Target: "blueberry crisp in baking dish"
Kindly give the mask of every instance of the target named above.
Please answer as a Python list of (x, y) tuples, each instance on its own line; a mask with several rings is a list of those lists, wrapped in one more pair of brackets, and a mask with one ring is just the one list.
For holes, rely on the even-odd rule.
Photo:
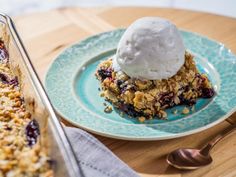
[[(138, 20), (131, 25), (124, 33), (118, 45), (116, 54), (115, 55), (100, 63), (95, 74), (101, 85), (101, 96), (103, 96), (112, 103), (114, 107), (132, 117), (138, 118), (140, 122), (154, 118), (167, 119), (167, 114), (165, 109), (173, 107), (177, 105), (184, 105), (193, 106), (196, 102), (198, 98), (212, 98), (215, 92), (207, 76), (199, 72), (194, 61), (194, 57), (191, 53), (186, 51), (181, 37), (175, 25), (167, 20), (155, 17), (146, 17)], [(186, 106), (181, 113), (188, 114), (189, 110)]]
[(18, 82), (18, 78), (15, 76), (10, 68), (9, 55), (4, 43), (0, 37), (0, 177), (6, 176), (29, 177), (37, 176), (48, 177), (53, 177), (53, 172), (51, 168), (51, 160), (48, 155), (46, 148), (42, 147), (39, 141), (40, 131), (38, 122), (34, 119), (32, 117), (29, 111), (27, 111), (25, 103), (21, 93), (21, 88)]

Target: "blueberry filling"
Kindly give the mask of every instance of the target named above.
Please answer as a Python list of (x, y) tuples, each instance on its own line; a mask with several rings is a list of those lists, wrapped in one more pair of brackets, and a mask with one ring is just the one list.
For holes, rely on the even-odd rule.
[(189, 105), (190, 106), (197, 104), (196, 103), (196, 99), (192, 98), (188, 100), (185, 100), (185, 104)]
[(98, 72), (98, 74), (101, 78), (103, 80), (112, 76), (112, 71), (108, 69), (99, 69)]
[(40, 131), (38, 122), (34, 119), (32, 120), (31, 120), (28, 124), (25, 129), (25, 132), (27, 140), (29, 146), (32, 146), (37, 143), (37, 139), (40, 134)]
[(182, 93), (179, 97), (181, 105), (182, 104), (186, 104), (184, 105), (192, 106), (192, 105), (196, 104), (196, 99), (195, 98), (187, 99), (184, 98), (183, 94)]
[[(215, 92), (213, 88), (201, 88), (201, 97), (204, 98), (210, 98), (214, 96)], [(194, 98), (188, 99), (184, 98), (183, 94), (182, 93), (179, 97), (181, 104), (185, 104), (191, 106), (195, 104), (196, 104), (196, 99)]]
[(116, 83), (117, 86), (121, 92), (122, 93), (124, 93), (127, 89), (127, 85), (123, 83), (125, 83), (125, 81), (121, 80), (117, 80)]
[(11, 127), (7, 126), (6, 125), (5, 130), (11, 131), (13, 129)]
[(0, 41), (0, 61), (4, 63), (8, 62), (8, 60), (9, 56), (7, 51), (4, 45), (3, 41)]
[(126, 104), (122, 103), (119, 105), (119, 109), (126, 113), (127, 114), (132, 117), (139, 117), (144, 116), (144, 114), (135, 110), (134, 106), (130, 104)]
[(172, 92), (168, 93), (165, 93), (161, 94), (161, 96), (160, 100), (161, 106), (167, 105), (169, 107), (173, 107), (175, 105), (174, 100), (174, 93)]
[(56, 163), (57, 164), (55, 160), (49, 159), (48, 158), (47, 162), (51, 168), (52, 168), (56, 167)]
[(7, 75), (6, 75), (2, 73), (0, 73), (0, 79), (3, 83), (8, 84), (8, 79)]
[(18, 79), (19, 78), (15, 77), (9, 81), (9, 84), (16, 86), (20, 83), (18, 83)]
[(202, 97), (205, 98), (211, 98), (214, 94), (215, 93), (213, 88), (203, 88), (202, 91)]
[(125, 82), (122, 80), (117, 80), (116, 85), (117, 83), (118, 88), (121, 89), (122, 88), (121, 85)]
[(3, 82), (1, 83), (8, 84), (16, 86), (18, 85), (18, 79), (19, 78), (15, 77), (11, 79), (5, 74), (4, 73), (0, 73), (0, 80)]

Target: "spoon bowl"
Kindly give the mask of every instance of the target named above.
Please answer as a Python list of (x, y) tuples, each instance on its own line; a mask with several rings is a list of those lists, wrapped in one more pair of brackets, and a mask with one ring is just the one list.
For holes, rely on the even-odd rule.
[(171, 165), (179, 169), (186, 169), (191, 170), (195, 169), (211, 164), (212, 160), (211, 156), (210, 155), (204, 156), (206, 155), (201, 154), (199, 149), (177, 149), (169, 154), (167, 158), (167, 162)]

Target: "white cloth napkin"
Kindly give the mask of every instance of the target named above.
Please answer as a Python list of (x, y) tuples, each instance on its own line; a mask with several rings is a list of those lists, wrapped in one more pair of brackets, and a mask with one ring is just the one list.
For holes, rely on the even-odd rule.
[(82, 172), (84, 177), (138, 177), (138, 174), (136, 173), (129, 167), (117, 157), (107, 148), (93, 136), (82, 130), (77, 128), (66, 127), (65, 130), (70, 142), (71, 142), (72, 146), (77, 157), (78, 163)]

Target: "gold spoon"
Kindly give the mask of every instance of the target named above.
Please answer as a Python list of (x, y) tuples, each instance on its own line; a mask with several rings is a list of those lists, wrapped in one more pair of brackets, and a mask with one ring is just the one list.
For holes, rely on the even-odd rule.
[(179, 169), (185, 169), (190, 170), (195, 169), (211, 164), (212, 160), (211, 156), (210, 155), (210, 150), (221, 140), (226, 136), (236, 130), (236, 124), (230, 126), (226, 129), (220, 133), (221, 134), (217, 136), (202, 148), (200, 149), (183, 149), (183, 148), (175, 150), (168, 154), (167, 159), (168, 164), (169, 164)]

